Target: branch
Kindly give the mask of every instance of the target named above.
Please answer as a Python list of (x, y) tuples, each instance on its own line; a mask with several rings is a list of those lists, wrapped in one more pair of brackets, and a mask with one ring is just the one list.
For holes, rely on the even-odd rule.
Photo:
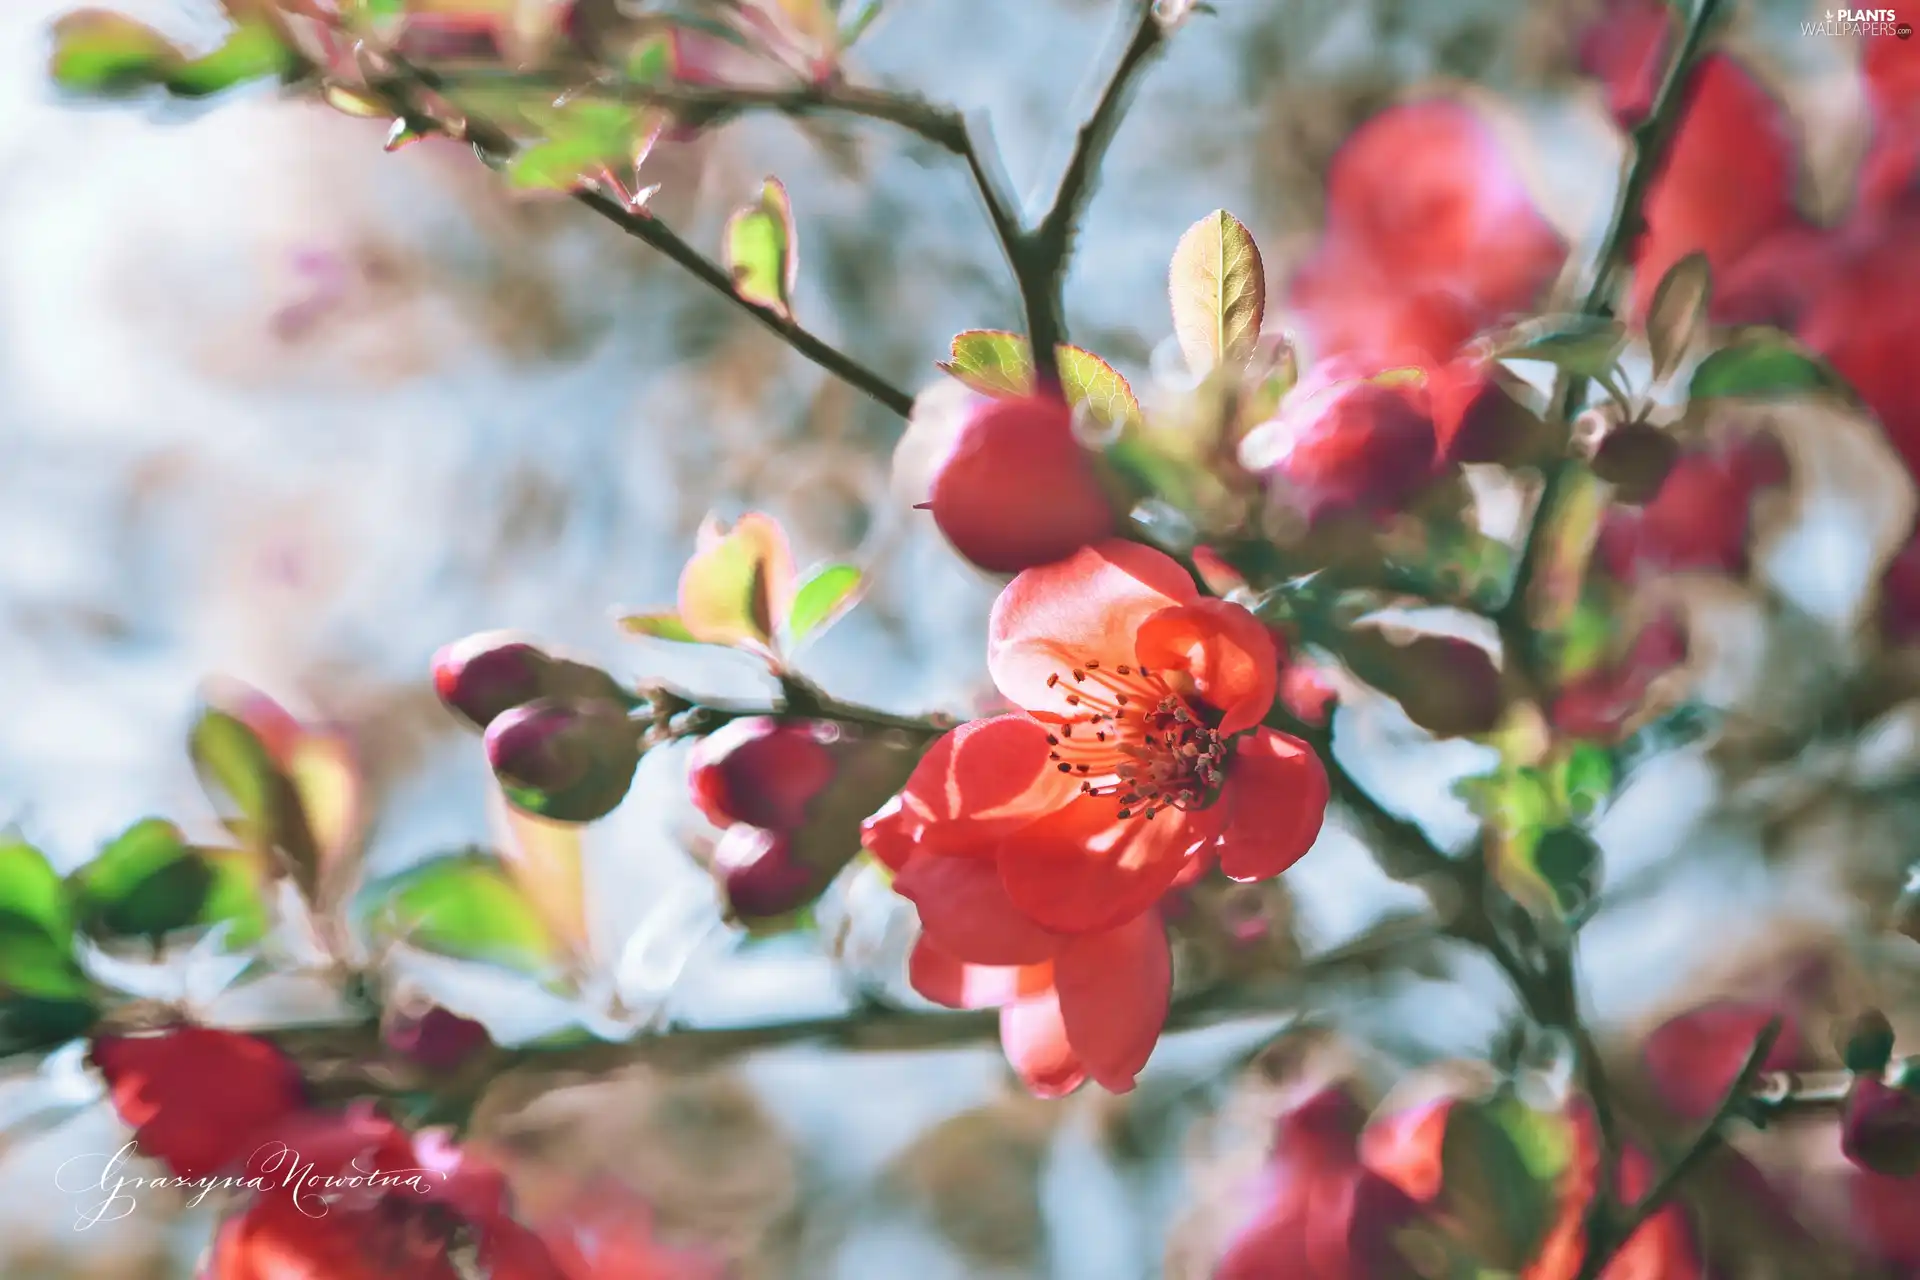
[[(1667, 148), (1678, 125), (1683, 92), (1707, 30), (1720, 7), (1721, 0), (1698, 0), (1646, 119), (1632, 131), (1633, 157), (1621, 185), (1613, 216), (1597, 257), (1594, 276), (1581, 308), (1583, 314), (1602, 318), (1611, 315), (1618, 274), (1627, 268), (1628, 252), (1643, 224), (1641, 206), (1666, 157)], [(1496, 616), (1506, 658), (1526, 671), (1533, 660), (1527, 640), (1527, 622), (1542, 553), (1541, 526), (1551, 519), (1560, 495), (1581, 464), (1569, 458), (1549, 469), (1525, 533), (1510, 595)], [(1555, 381), (1553, 409), (1562, 423), (1571, 423), (1583, 394), (1586, 378), (1564, 374)]]
[(1598, 1280), (1616, 1251), (1672, 1199), (1684, 1181), (1724, 1142), (1724, 1127), (1748, 1106), (1749, 1096), (1761, 1074), (1761, 1068), (1782, 1031), (1783, 1020), (1776, 1016), (1760, 1031), (1741, 1068), (1714, 1113), (1687, 1149), (1634, 1205), (1624, 1213), (1617, 1224), (1610, 1224), (1603, 1245), (1590, 1231), (1587, 1251), (1577, 1280)]
[[(651, 215), (640, 212), (592, 187), (573, 192), (575, 199), (639, 241), (653, 247), (787, 343), (794, 351), (861, 391), (903, 419), (912, 412), (913, 396), (797, 323), (745, 299), (736, 291), (731, 274)], [(459, 120), (436, 119), (426, 108), (418, 89), (444, 93), (450, 85), (440, 75), (383, 52), (380, 56), (397, 73), (380, 79), (372, 85), (409, 124), (427, 126), (471, 145), (482, 162), (500, 169), (517, 149), (509, 134), (491, 122), (462, 108)]]

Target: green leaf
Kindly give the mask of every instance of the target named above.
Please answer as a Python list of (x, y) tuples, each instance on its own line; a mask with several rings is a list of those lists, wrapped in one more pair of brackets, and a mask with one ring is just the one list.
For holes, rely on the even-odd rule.
[(937, 366), (977, 392), (995, 397), (1028, 395), (1034, 387), (1034, 372), (1029, 343), (1023, 336), (1005, 331), (974, 330), (957, 334), (951, 342), (951, 360)]
[(884, 10), (884, 0), (858, 0), (854, 3), (841, 6), (839, 40), (840, 50), (850, 49)]
[(1663, 382), (1672, 374), (1686, 354), (1702, 335), (1711, 294), (1711, 269), (1705, 252), (1697, 251), (1682, 258), (1669, 269), (1656, 288), (1647, 315), (1646, 328), (1654, 381)]
[(1552, 895), (1553, 905), (1561, 919), (1573, 921), (1582, 920), (1598, 898), (1603, 869), (1602, 853), (1590, 835), (1577, 827), (1561, 826), (1542, 833), (1529, 853), (1533, 872)]
[[(1462, 1101), (1450, 1107), (1441, 1148), (1444, 1208), (1479, 1261), (1503, 1271), (1520, 1271), (1534, 1257), (1558, 1214), (1558, 1172), (1542, 1174), (1513, 1131), (1525, 1118), (1512, 1113), (1518, 1103)], [(1537, 1158), (1541, 1148), (1536, 1145), (1532, 1154)]]
[(646, 614), (630, 614), (619, 617), (616, 624), (628, 635), (684, 643), (704, 643), (689, 631), (676, 612), (659, 612)]
[(218, 49), (175, 67), (163, 80), (168, 92), (181, 98), (199, 98), (222, 92), (242, 83), (274, 76), (287, 76), (298, 67), (298, 59), (271, 27), (263, 23), (245, 23), (236, 28)]
[(102, 848), (96, 857), (73, 873), (71, 884), (83, 927), (98, 936), (155, 938), (197, 923), (213, 888), (212, 870), (195, 857), (177, 826), (162, 819), (151, 818), (140, 821)]
[(64, 15), (53, 24), (50, 72), (55, 83), (65, 90), (104, 96), (123, 96), (144, 91), (160, 83), (181, 64), (182, 56), (176, 47), (153, 29), (122, 14), (98, 9), (83, 9)]
[(1064, 395), (1071, 406), (1086, 403), (1094, 416), (1108, 426), (1124, 428), (1138, 426), (1145, 420), (1140, 405), (1127, 380), (1097, 355), (1080, 348), (1062, 345), (1056, 352)]
[(1202, 378), (1218, 367), (1243, 367), (1253, 353), (1264, 317), (1265, 293), (1264, 265), (1255, 242), (1245, 227), (1224, 210), (1218, 210), (1197, 222), (1180, 238), (1168, 274), (1174, 330), (1191, 371)]
[(626, 78), (635, 85), (654, 86), (670, 83), (676, 71), (675, 43), (671, 33), (662, 33), (640, 41), (628, 52), (625, 65)]
[(551, 972), (563, 959), (563, 948), (499, 860), (485, 851), (474, 850), (438, 857), (368, 886), (362, 895), (364, 918), (370, 933), (381, 941), (399, 942), (447, 957), (479, 962), (536, 975)]
[(1845, 383), (1824, 362), (1800, 349), (1788, 335), (1772, 330), (1751, 330), (1735, 343), (1710, 354), (1695, 368), (1689, 387), (1690, 399), (1732, 398), (1765, 399), (1797, 397), (1811, 393), (1845, 390)]
[(242, 719), (223, 711), (207, 707), (201, 714), (190, 733), (189, 751), (204, 790), (230, 832), (250, 849), (276, 855), (310, 902), (317, 889), (321, 853), (293, 782), (282, 772), (260, 737)]
[(98, 1020), (98, 1011), (90, 1001), (78, 999), (43, 999), (27, 997), (0, 999), (0, 1059), (20, 1054), (45, 1052), (85, 1036)]
[(1625, 328), (1617, 321), (1575, 315), (1546, 318), (1516, 327), (1494, 351), (1495, 358), (1546, 362), (1576, 375), (1597, 376), (1613, 370), (1626, 340)]
[(63, 880), (37, 848), (16, 836), (0, 837), (0, 900), (7, 914), (36, 928), (50, 938), (70, 941), (74, 926), (73, 915)]
[(223, 945), (231, 953), (252, 946), (265, 936), (272, 924), (272, 915), (267, 898), (268, 884), (261, 859), (250, 850), (195, 850), (195, 856), (210, 874), (204, 903), (194, 925), (209, 928), (228, 926)]
[(856, 603), (865, 581), (862, 571), (853, 565), (831, 564), (816, 570), (798, 585), (785, 625), (788, 643), (795, 646), (833, 623)]
[(1613, 796), (1614, 772), (1611, 753), (1603, 747), (1590, 743), (1577, 743), (1555, 767), (1552, 775), (1556, 796), (1566, 811), (1577, 819), (1585, 820), (1598, 811)]
[(622, 173), (634, 167), (648, 150), (652, 139), (645, 114), (630, 105), (591, 99), (570, 99), (561, 106), (535, 113), (547, 136), (522, 150), (506, 165), (505, 173), (510, 185), (523, 190), (570, 191), (607, 169)]
[(727, 530), (711, 518), (703, 526), (696, 551), (683, 570), (678, 586), (678, 616), (691, 636), (708, 643), (766, 649), (772, 644), (777, 624), (789, 608), (794, 588), (795, 568), (790, 544), (780, 524), (762, 513), (748, 513)]
[(797, 239), (789, 196), (777, 178), (765, 178), (759, 200), (736, 211), (727, 222), (724, 234), (725, 260), (737, 294), (746, 301), (791, 320), (793, 295), (797, 280), (798, 258)]

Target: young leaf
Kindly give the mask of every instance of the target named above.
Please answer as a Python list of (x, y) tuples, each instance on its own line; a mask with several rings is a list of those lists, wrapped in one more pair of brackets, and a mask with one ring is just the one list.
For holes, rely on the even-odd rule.
[(1614, 785), (1614, 769), (1611, 755), (1606, 749), (1591, 743), (1579, 743), (1574, 745), (1554, 770), (1552, 776), (1557, 798), (1568, 813), (1577, 819), (1583, 820), (1593, 815), (1611, 798)]
[(677, 613), (669, 612), (621, 615), (615, 622), (627, 635), (684, 643), (701, 643), (681, 620)]
[(735, 212), (728, 220), (724, 233), (725, 259), (737, 293), (748, 302), (767, 309), (786, 319), (792, 319), (792, 298), (797, 281), (798, 247), (790, 200), (784, 187), (777, 178), (767, 177), (758, 201)]
[(974, 390), (993, 397), (1027, 395), (1033, 390), (1034, 373), (1029, 344), (1023, 336), (1005, 331), (976, 330), (957, 334), (951, 342), (951, 360), (937, 366)]
[(1543, 885), (1551, 892), (1554, 906), (1562, 920), (1578, 920), (1582, 918), (1598, 897), (1603, 869), (1601, 851), (1591, 837), (1579, 828), (1564, 825), (1543, 833), (1531, 850), (1530, 859), (1533, 870)]
[(795, 573), (791, 550), (783, 530), (768, 516), (751, 512), (727, 531), (711, 518), (702, 528), (698, 549), (683, 571), (679, 585), (679, 617), (690, 634), (700, 641), (719, 645), (770, 648), (777, 620), (785, 617), (792, 603)]
[(1689, 385), (1690, 399), (1729, 398), (1790, 398), (1812, 393), (1845, 389), (1843, 381), (1822, 361), (1798, 348), (1787, 334), (1771, 330), (1751, 330), (1733, 344), (1708, 354), (1696, 368)]
[(600, 100), (572, 99), (561, 106), (538, 113), (547, 136), (517, 153), (504, 170), (511, 185), (522, 190), (570, 191), (605, 172), (630, 173), (650, 149), (656, 130), (652, 117), (630, 105)]
[(1071, 406), (1086, 402), (1093, 413), (1102, 423), (1116, 427), (1132, 427), (1140, 425), (1144, 419), (1140, 405), (1127, 380), (1098, 356), (1079, 348), (1065, 345), (1058, 348), (1057, 356), (1064, 394)]
[(1519, 1271), (1533, 1258), (1555, 1218), (1559, 1186), (1555, 1173), (1538, 1174), (1501, 1114), (1500, 1104), (1466, 1101), (1449, 1107), (1441, 1154), (1445, 1209), (1460, 1229), (1474, 1256), (1482, 1263), (1506, 1272)]
[(50, 72), (55, 83), (65, 90), (107, 96), (123, 96), (140, 92), (160, 83), (181, 64), (183, 55), (155, 30), (124, 15), (99, 9), (82, 9), (63, 16), (54, 23)]
[(309, 902), (315, 897), (320, 871), (321, 853), (302, 807), (300, 795), (253, 728), (236, 716), (210, 707), (204, 710), (191, 731), (188, 748), (203, 787), (230, 832), (250, 848), (275, 853)]
[(1200, 220), (1183, 235), (1176, 248), (1169, 271), (1171, 308), (1176, 335), (1192, 373), (1202, 378), (1220, 366), (1243, 367), (1254, 351), (1264, 317), (1265, 293), (1264, 266), (1256, 244), (1244, 225), (1221, 209)]
[(239, 84), (272, 76), (286, 76), (296, 69), (300, 60), (269, 25), (258, 22), (248, 22), (237, 27), (222, 46), (206, 55), (181, 63), (163, 79), (167, 91), (177, 97), (200, 98), (222, 92)]
[(0, 837), (0, 901), (8, 915), (30, 924), (52, 939), (70, 939), (74, 927), (72, 911), (62, 879), (37, 848), (16, 836)]
[(816, 570), (799, 585), (785, 623), (786, 638), (789, 645), (795, 646), (828, 627), (855, 604), (864, 586), (864, 575), (856, 566), (833, 563)]
[(370, 935), (383, 942), (403, 942), (416, 948), (457, 959), (482, 962), (529, 974), (549, 973), (563, 960), (563, 951), (552, 931), (497, 858), (477, 849), (435, 858), (368, 886), (362, 896), (364, 915)]
[(1711, 295), (1711, 269), (1705, 252), (1695, 252), (1684, 257), (1670, 268), (1655, 290), (1646, 321), (1646, 328), (1654, 381), (1663, 383), (1675, 370), (1687, 352), (1701, 336)]
[(1626, 339), (1624, 327), (1616, 321), (1576, 315), (1546, 318), (1516, 327), (1505, 342), (1497, 346), (1493, 354), (1496, 358), (1546, 362), (1576, 375), (1595, 376), (1613, 370)]
[(91, 988), (73, 956), (73, 923), (65, 887), (39, 850), (19, 839), (11, 836), (0, 841), (0, 993), (55, 1000), (83, 997)]
[(198, 922), (213, 885), (211, 870), (196, 857), (176, 825), (161, 819), (144, 819), (114, 839), (70, 878), (82, 926), (96, 936), (156, 938)]

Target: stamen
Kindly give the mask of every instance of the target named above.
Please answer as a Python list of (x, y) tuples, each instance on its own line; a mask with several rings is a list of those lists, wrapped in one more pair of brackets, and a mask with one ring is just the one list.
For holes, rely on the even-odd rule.
[[(1104, 668), (1098, 659), (1088, 658), (1048, 677), (1048, 688), (1070, 688), (1062, 700), (1072, 711), (1048, 733), (1049, 757), (1060, 772), (1080, 776), (1079, 795), (1113, 797), (1119, 818), (1150, 820), (1169, 809), (1190, 811), (1206, 807), (1218, 796), (1232, 743), (1206, 724), (1193, 707), (1149, 669), (1125, 664)], [(1074, 728), (1092, 728), (1092, 734), (1074, 735)]]

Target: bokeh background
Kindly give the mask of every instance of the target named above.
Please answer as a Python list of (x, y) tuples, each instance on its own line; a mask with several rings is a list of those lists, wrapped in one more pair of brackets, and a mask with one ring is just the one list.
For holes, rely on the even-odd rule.
[[(808, 365), (657, 256), (566, 202), (513, 200), (459, 147), (430, 143), (384, 155), (381, 125), (250, 90), (198, 109), (74, 105), (56, 98), (43, 72), (54, 0), (10, 0), (0, 18), (0, 808), (66, 866), (149, 812), (210, 824), (182, 744), (202, 679), (226, 673), (355, 732), (380, 799), (370, 857), (381, 867), (489, 837), (489, 776), (477, 744), (435, 702), (425, 672), (437, 646), (480, 628), (523, 628), (620, 670), (741, 697), (763, 687), (739, 660), (621, 639), (611, 611), (667, 601), (701, 516), (764, 509), (787, 523), (803, 560), (850, 559), (871, 569), (871, 598), (807, 656), (806, 671), (839, 695), (900, 711), (967, 710), (983, 692), (982, 628), (992, 593), (888, 487), (899, 421)], [(635, 1071), (552, 1095), (524, 1124), (527, 1158), (602, 1162), (645, 1188), (667, 1218), (742, 1241), (769, 1276), (1096, 1279), (1154, 1276), (1205, 1180), (1189, 1159), (1243, 1056), (1283, 1025), (1278, 1015), (1167, 1039), (1135, 1095), (1043, 1105), (1017, 1099), (992, 1042), (907, 1055), (784, 1048), (695, 1080)], [(1225, 0), (1183, 30), (1120, 129), (1067, 286), (1073, 336), (1146, 386), (1165, 363), (1167, 258), (1187, 225), (1223, 205), (1253, 228), (1275, 284), (1318, 225), (1326, 160), (1355, 123), (1398, 96), (1471, 81), (1504, 123), (1543, 208), (1588, 258), (1610, 210), (1621, 146), (1594, 87), (1573, 72), (1576, 3)], [(799, 217), (801, 318), (904, 386), (924, 388), (954, 331), (1016, 324), (1013, 292), (965, 175), (949, 158), (880, 125), (752, 119), (655, 157), (659, 215), (703, 246), (768, 172), (787, 182)], [(1791, 812), (1737, 790), (1702, 751), (1683, 751), (1620, 797), (1601, 831), (1620, 901), (1593, 922), (1582, 956), (1596, 1017), (1616, 1028), (1646, 1014), (1705, 958), (1795, 917), (1811, 930), (1845, 915), (1844, 872), (1915, 828), (1834, 788)], [(897, 977), (912, 918), (854, 884), (827, 905), (841, 940), (735, 945), (686, 846), (703, 838), (671, 752), (659, 754), (626, 805), (588, 837), (596, 947), (630, 1015), (716, 1025), (828, 1012)], [(1815, 704), (1834, 629), (1861, 607), (1872, 561), (1903, 532), (1912, 496), (1861, 423), (1839, 423), (1768, 539), (1767, 572), (1796, 615), (1734, 591), (1713, 600), (1728, 636), (1709, 673), (1729, 703)], [(1018, 188), (1050, 184), (1112, 32), (1106, 0), (896, 0), (851, 58), (857, 70), (987, 114)], [(124, 1140), (74, 1051), (0, 1091), (0, 1274), (186, 1276), (212, 1220), (153, 1193), (129, 1219), (76, 1232), (61, 1163)], [(1309, 1011), (1414, 1056), (1473, 1055), (1499, 1030), (1509, 998), (1492, 972), (1453, 957), (1428, 975), (1316, 991)], [(1816, 185), (1857, 157), (1860, 92), (1845, 41), (1800, 38), (1803, 5), (1744, 4), (1739, 38), (1763, 55), (1807, 129)], [(1424, 743), (1389, 702), (1341, 710), (1342, 756), (1389, 801), (1452, 843), (1473, 829), (1448, 787), (1478, 749)], [(1335, 945), (1420, 897), (1384, 879), (1344, 831), (1334, 828), (1288, 880), (1275, 962)], [(277, 982), (218, 997), (222, 962), (205, 957), (136, 978), (236, 1024), (312, 1015), (315, 992)], [(427, 972), (434, 994), (512, 1042), (579, 1020), (577, 1013), (496, 980)], [(120, 6), (189, 38), (210, 18), (185, 2)]]

